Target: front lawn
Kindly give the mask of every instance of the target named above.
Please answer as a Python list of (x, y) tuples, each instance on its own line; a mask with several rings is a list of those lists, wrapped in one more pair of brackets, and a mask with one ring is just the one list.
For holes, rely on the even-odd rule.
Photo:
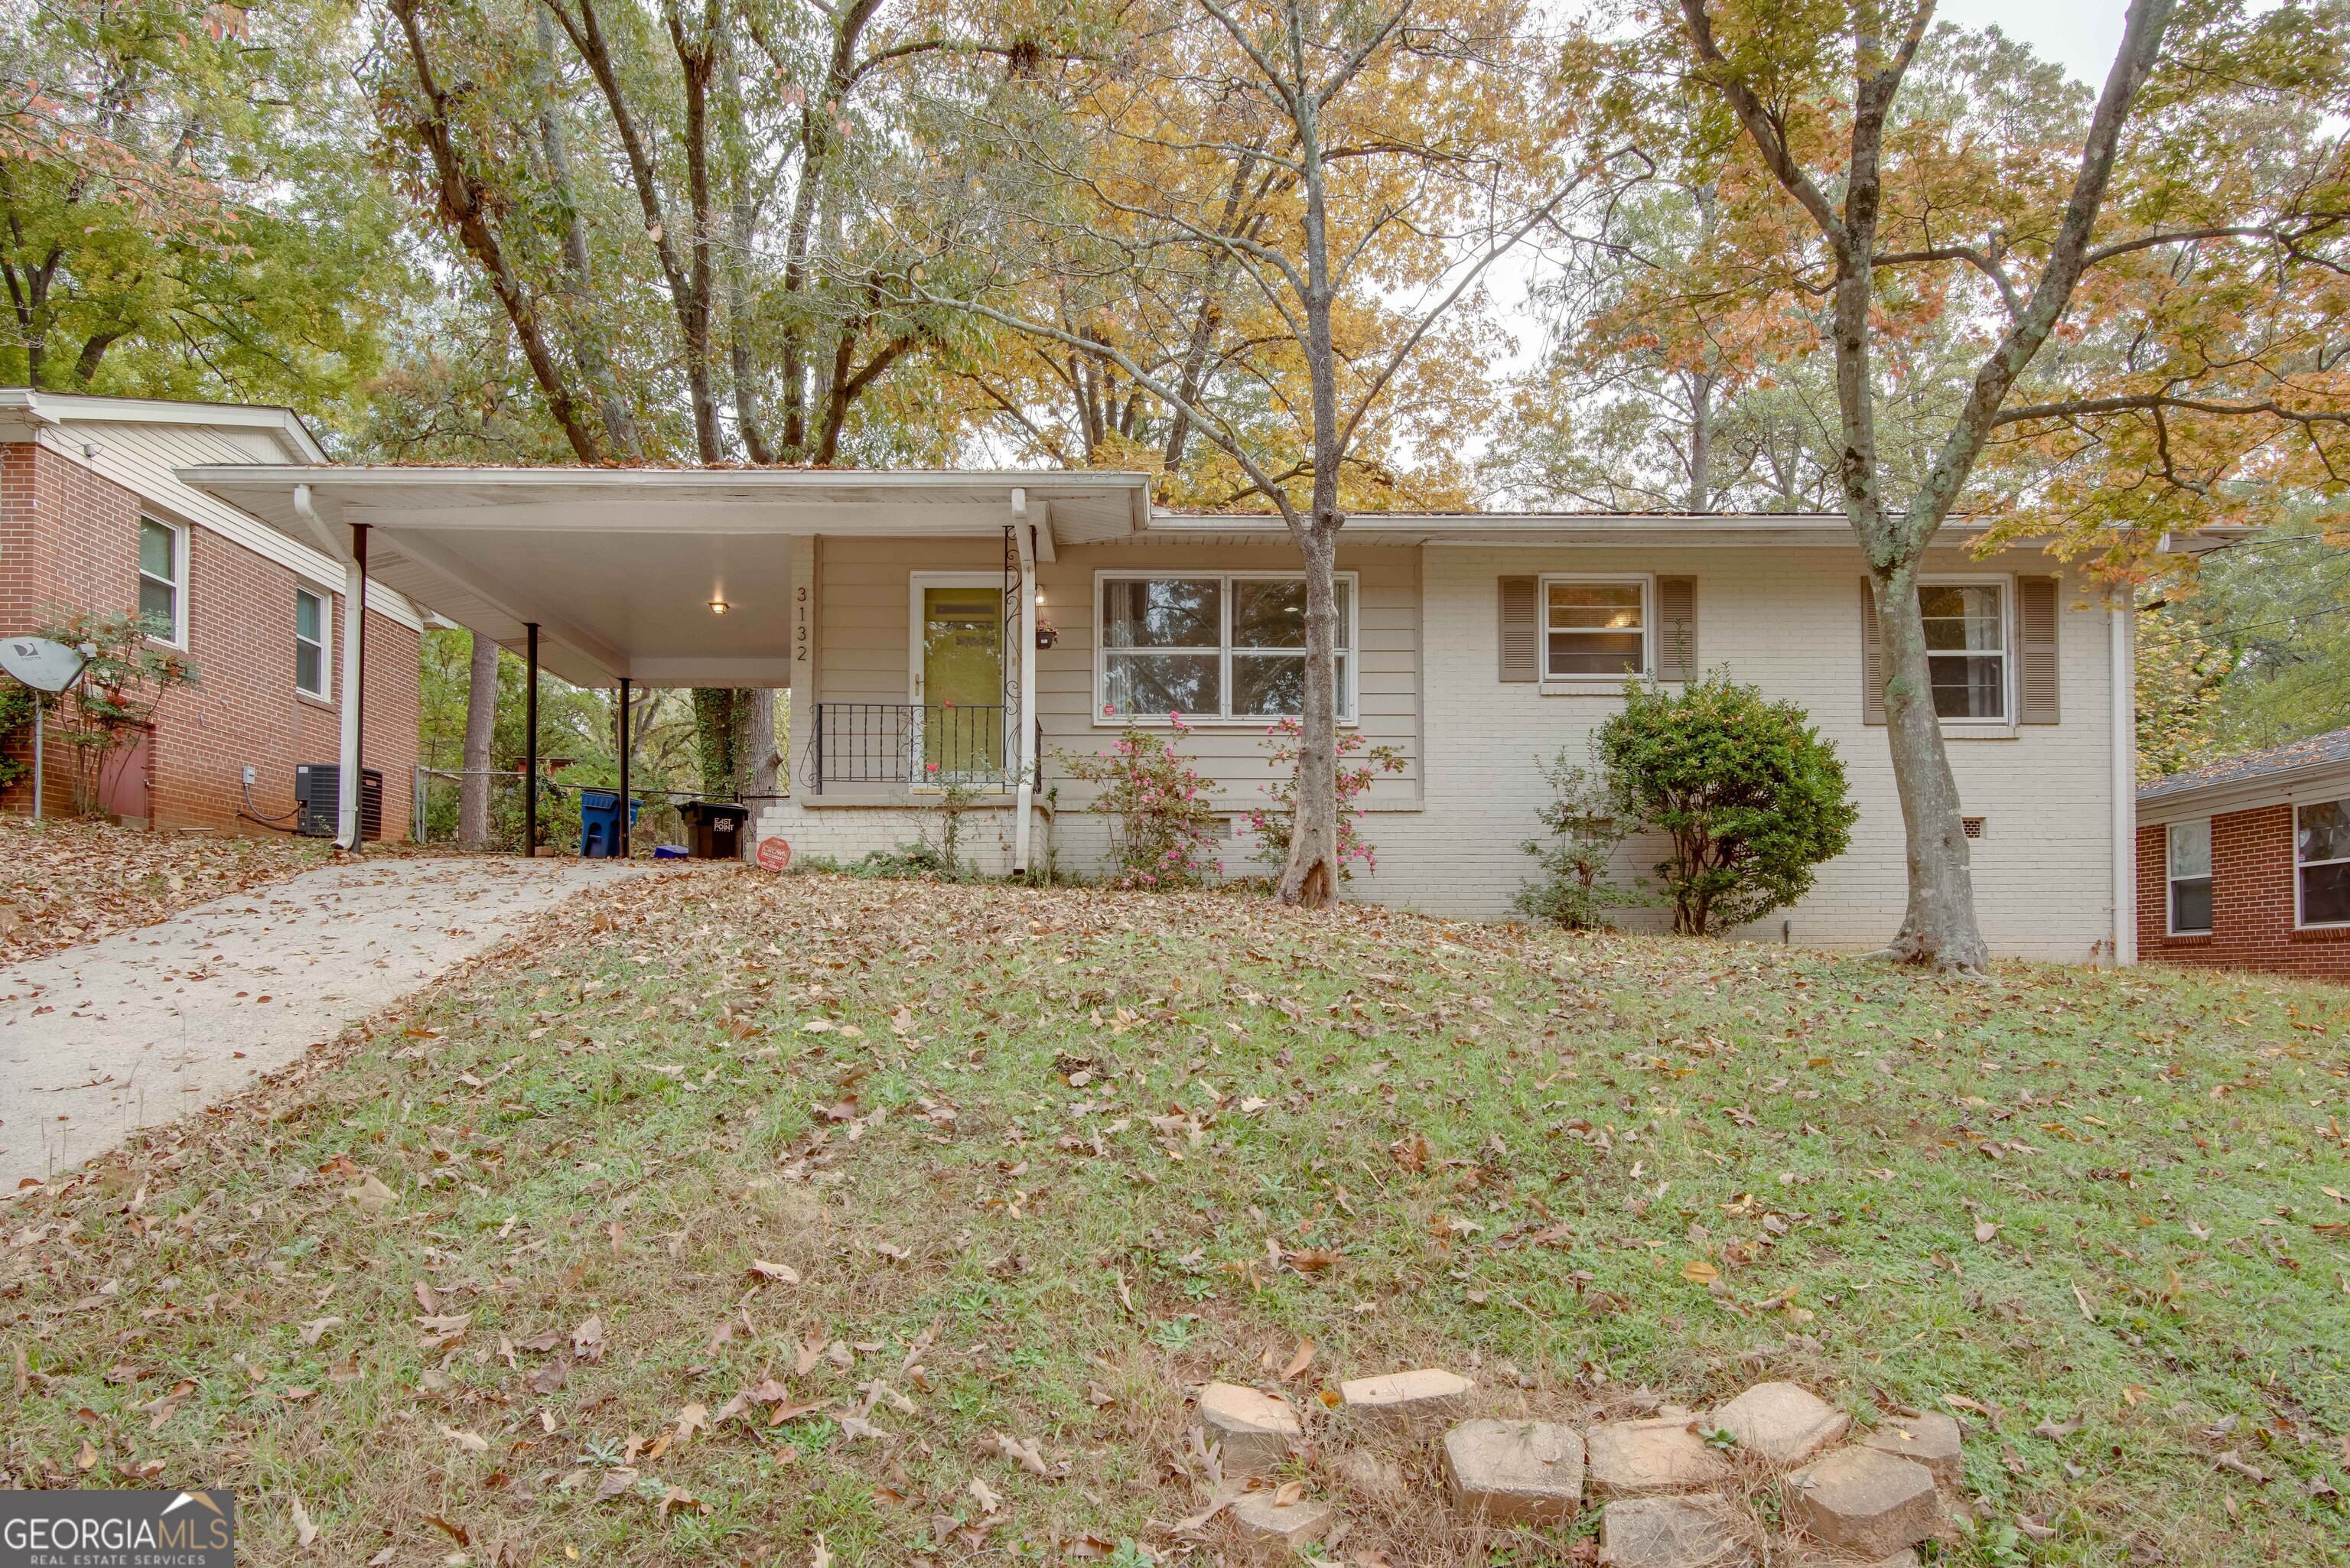
[(45, 820), (0, 814), (0, 965), (17, 962), (169, 918), (193, 905), (287, 877), (328, 863), (333, 846), (321, 840), (282, 836), (255, 838), (147, 831), (99, 821)]
[[(2014, 967), (1981, 988), (1799, 950), (1503, 930), (1359, 909), (1311, 917), (1228, 896), (1163, 898), (767, 876), (730, 867), (643, 879), (569, 906), (520, 955), (481, 964), (407, 1017), (91, 1174), (1, 1207), (0, 1319), (17, 1368), (0, 1463), (18, 1485), (215, 1484), (237, 1489), (253, 1561), (351, 1563), (1124, 1562), (1236, 1555), (1226, 1520), (1177, 1532), (1207, 1501), (1185, 1388), (1216, 1376), (1314, 1396), (1344, 1376), (1439, 1364), (1476, 1377), (1483, 1407), (1569, 1418), (1714, 1400), (1767, 1376), (1800, 1381), (1865, 1418), (1900, 1405), (1960, 1414), (1981, 1521), (1942, 1556), (1980, 1563), (2291, 1563), (2350, 1562), (2350, 992), (2261, 981)], [(1352, 1465), (1339, 1423), (1294, 1479), (1341, 1506), (1343, 1561), (1488, 1563), (1578, 1554), (1578, 1533), (1517, 1541), (1451, 1528), (1429, 1449), (1402, 1446), (1400, 1490)]]

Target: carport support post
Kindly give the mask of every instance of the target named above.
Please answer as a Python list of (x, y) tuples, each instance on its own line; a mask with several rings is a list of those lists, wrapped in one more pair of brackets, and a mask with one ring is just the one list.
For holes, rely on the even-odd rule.
[(631, 852), (632, 826), (630, 817), (630, 715), (631, 682), (629, 677), (621, 675), (619, 679), (619, 715), (618, 719), (619, 824), (618, 831), (618, 855), (626, 858)]
[(522, 854), (527, 858), (536, 854), (538, 745), (539, 624), (525, 622), (527, 672), (525, 692), (525, 843)]
[(1036, 627), (1035, 584), (1036, 554), (1024, 487), (1011, 492), (1020, 576), (1018, 624), (1016, 742), (1017, 767), (1013, 875), (1024, 876), (1028, 871), (1031, 855), (1035, 733)]
[(363, 768), (366, 597), (369, 526), (361, 523), (351, 525), (350, 550), (345, 567), (341, 728), (338, 763), (338, 844), (355, 853), (361, 848), (363, 834)]

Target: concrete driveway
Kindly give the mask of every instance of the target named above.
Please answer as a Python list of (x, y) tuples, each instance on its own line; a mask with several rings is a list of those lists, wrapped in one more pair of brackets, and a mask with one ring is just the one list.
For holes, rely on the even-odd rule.
[(352, 1022), (388, 1007), (577, 892), (648, 871), (646, 863), (478, 857), (391, 859), (332, 867), (192, 908), (178, 917), (0, 971), (0, 1194), (109, 1150), (133, 1130), (175, 1119), (234, 1095), (255, 1077), (287, 1064)]

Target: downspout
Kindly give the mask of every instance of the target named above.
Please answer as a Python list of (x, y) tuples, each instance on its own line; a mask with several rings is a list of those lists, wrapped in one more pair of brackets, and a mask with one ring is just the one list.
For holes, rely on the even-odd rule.
[(1020, 605), (1018, 639), (1017, 772), (1013, 875), (1024, 877), (1030, 867), (1034, 794), (1036, 626), (1035, 587), (1036, 551), (1024, 488), (1014, 488), (1011, 495), (1020, 572)]
[[(337, 841), (340, 847), (356, 852), (360, 845), (362, 725), (361, 704), (357, 699), (363, 683), (363, 607), (365, 592), (365, 568), (360, 556), (342, 542), (316, 509), (311, 486), (298, 483), (292, 491), (295, 512), (322, 547), (345, 563), (340, 656), (338, 827)], [(361, 535), (354, 529), (354, 543)]]
[(2111, 808), (2113, 903), (2112, 950), (2116, 967), (2134, 966), (2137, 961), (2135, 776), (2134, 605), (2125, 597), (2109, 609), (2109, 678), (2111, 688)]

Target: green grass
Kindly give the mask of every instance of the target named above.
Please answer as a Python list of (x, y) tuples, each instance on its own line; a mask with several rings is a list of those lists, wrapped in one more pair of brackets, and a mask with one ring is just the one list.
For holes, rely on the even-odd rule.
[[(575, 904), (536, 940), (243, 1105), (1, 1210), (0, 1325), (26, 1368), (0, 1453), (20, 1486), (205, 1482), (236, 1488), (255, 1562), (811, 1563), (942, 1563), (1208, 1558), (1164, 1528), (1201, 1507), (1185, 1387), (1215, 1376), (1270, 1385), (1305, 1338), (1316, 1345), (1301, 1398), (1351, 1376), (1437, 1363), (1472, 1374), (1489, 1407), (1582, 1419), (1667, 1400), (1699, 1407), (1769, 1376), (1800, 1381), (1866, 1418), (1894, 1405), (1954, 1409), (1970, 1424), (1967, 1479), (1981, 1523), (1950, 1532), (1945, 1562), (2191, 1564), (2350, 1563), (2344, 1440), (2350, 1427), (2350, 992), (2258, 980), (2013, 967), (1976, 987), (1805, 951), (1448, 925), (1369, 909), (1305, 917), (1240, 898), (1051, 893), (720, 871), (654, 878)], [(1566, 1553), (1576, 1532), (1517, 1542), (1449, 1530), (1426, 1450), (1397, 1450), (1413, 1484), (1400, 1497), (1353, 1490), (1336, 1472), (1349, 1435), (1331, 1420), (1297, 1475), (1351, 1521), (1337, 1557), (1492, 1563)], [(591, 1316), (601, 1354), (551, 1373)], [(696, 1405), (717, 1425), (650, 1451)], [(1007, 1456), (996, 1435), (1036, 1446), (1044, 1476)], [(307, 1554), (295, 1545), (296, 1499), (321, 1532)], [(759, 1282), (754, 1262), (787, 1266), (798, 1283)]]

